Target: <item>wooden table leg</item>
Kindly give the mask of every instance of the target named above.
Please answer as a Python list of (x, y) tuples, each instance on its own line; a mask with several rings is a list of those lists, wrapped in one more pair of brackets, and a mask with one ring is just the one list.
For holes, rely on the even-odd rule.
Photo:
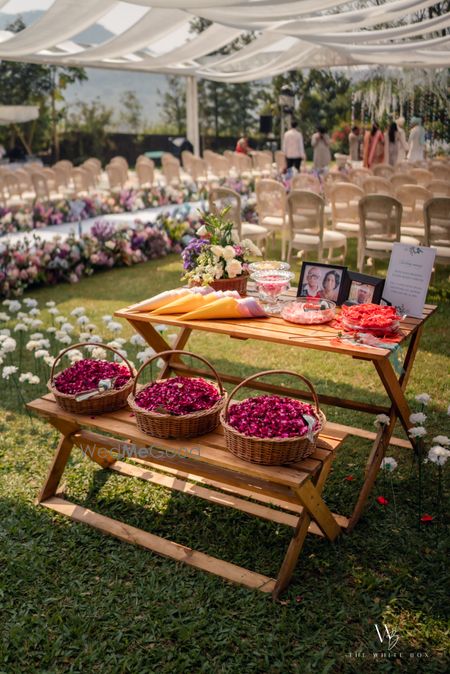
[[(146, 340), (150, 347), (154, 349), (156, 353), (174, 349), (182, 350), (185, 346), (193, 330), (189, 328), (183, 328), (181, 329), (173, 346), (166, 341), (154, 327), (151, 323), (144, 323), (141, 321), (128, 320), (135, 330)], [(170, 358), (165, 364), (159, 377), (164, 378), (168, 375), (172, 368)], [(172, 358), (174, 362), (180, 359), (177, 355)]]
[(273, 599), (277, 599), (289, 583), (295, 568), (306, 537), (311, 520), (309, 513), (305, 509), (300, 517), (292, 538), (289, 544), (287, 552), (280, 568), (272, 594)]
[[(378, 372), (392, 403), (389, 414), (390, 420), (389, 424), (380, 429), (374, 442), (366, 467), (365, 481), (360, 492), (346, 531), (351, 532), (361, 516), (380, 469), (381, 464), (393, 433), (397, 419), (397, 412), (406, 431), (412, 426), (409, 420), (410, 410), (404, 394), (412, 369), (423, 329), (421, 325), (412, 336), (405, 359), (402, 373), (398, 380), (393, 372), (392, 367), (388, 361), (383, 364), (375, 361), (375, 366)], [(395, 400), (396, 394), (400, 398)]]
[(60, 440), (45, 482), (37, 498), (36, 503), (38, 504), (55, 495), (62, 475), (66, 466), (68, 460), (74, 443), (70, 434), (62, 437)]

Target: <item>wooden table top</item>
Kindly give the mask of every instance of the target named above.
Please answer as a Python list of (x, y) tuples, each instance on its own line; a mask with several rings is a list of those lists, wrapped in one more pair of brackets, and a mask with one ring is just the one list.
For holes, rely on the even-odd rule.
[[(166, 325), (229, 335), (230, 337), (238, 339), (253, 339), (338, 353), (366, 360), (378, 360), (389, 357), (391, 350), (350, 344), (338, 338), (339, 329), (326, 324), (320, 325), (299, 325), (290, 323), (278, 317), (243, 319), (224, 319), (181, 321), (178, 315), (153, 315), (149, 312), (136, 312), (126, 307), (115, 312), (115, 316), (126, 319), (132, 322), (140, 322)], [(422, 318), (407, 317), (401, 321), (400, 327), (401, 335), (400, 344), (406, 340), (414, 331), (436, 311), (437, 307), (433, 305), (425, 305)], [(295, 290), (291, 289), (284, 297), (288, 299), (295, 299)]]

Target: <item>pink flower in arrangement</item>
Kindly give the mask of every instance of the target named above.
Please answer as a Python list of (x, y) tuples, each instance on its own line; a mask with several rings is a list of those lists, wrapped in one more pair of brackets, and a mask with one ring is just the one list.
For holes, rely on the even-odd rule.
[(220, 398), (219, 392), (212, 384), (201, 378), (174, 377), (170, 379), (155, 382), (144, 388), (138, 393), (135, 399), (136, 404), (144, 409), (177, 416), (188, 414), (213, 407)]
[(116, 378), (113, 385), (114, 390), (122, 387), (127, 383), (131, 376), (129, 370), (126, 366), (117, 363), (100, 360), (83, 359), (76, 362), (56, 376), (54, 383), (56, 389), (62, 393), (71, 394), (77, 394), (89, 390), (97, 388), (100, 380)]
[(228, 423), (239, 432), (247, 436), (265, 438), (284, 438), (307, 435), (308, 425), (304, 415), (312, 417), (316, 420), (313, 426), (313, 431), (317, 430), (318, 422), (316, 412), (311, 405), (292, 399), (279, 396), (257, 396), (232, 405), (229, 407)]

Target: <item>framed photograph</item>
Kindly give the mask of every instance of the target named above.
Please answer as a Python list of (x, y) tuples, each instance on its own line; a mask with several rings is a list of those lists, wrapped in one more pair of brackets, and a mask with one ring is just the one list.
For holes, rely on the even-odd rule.
[(313, 262), (303, 262), (302, 265), (299, 284), (297, 294), (298, 297), (311, 297), (328, 299), (334, 301), (339, 306), (346, 298), (346, 273), (347, 267), (333, 264), (332, 265)]
[(347, 271), (346, 280), (345, 305), (352, 305), (369, 303), (380, 304), (381, 301), (385, 280), (380, 278), (354, 272)]

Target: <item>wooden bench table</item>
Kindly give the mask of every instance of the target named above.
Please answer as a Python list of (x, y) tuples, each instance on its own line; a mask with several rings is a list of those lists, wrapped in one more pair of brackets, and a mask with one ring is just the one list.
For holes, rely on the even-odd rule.
[[(374, 441), (366, 466), (366, 477), (353, 510), (347, 529), (348, 532), (354, 527), (360, 518), (378, 473), (387, 447), (391, 444), (411, 449), (413, 445), (410, 441), (392, 437), (398, 419), (406, 432), (412, 425), (409, 420), (410, 410), (404, 393), (413, 367), (425, 321), (433, 314), (437, 307), (432, 305), (426, 305), (421, 319), (408, 317), (400, 323), (401, 337), (399, 344), (408, 343), (401, 376), (397, 375), (389, 359), (391, 350), (351, 344), (338, 339), (338, 330), (327, 325), (303, 326), (289, 323), (278, 317), (255, 319), (227, 319), (180, 321), (178, 315), (161, 315), (153, 316), (149, 313), (139, 313), (127, 307), (116, 312), (115, 316), (126, 319), (157, 353), (172, 349), (184, 349), (192, 332), (198, 330), (242, 340), (253, 339), (293, 347), (318, 350), (346, 357), (346, 368), (361, 360), (371, 363), (374, 367), (374, 375), (382, 384), (387, 395), (387, 405), (378, 405), (367, 400), (345, 399), (339, 396), (323, 395), (318, 396), (321, 403), (373, 414), (386, 414), (391, 421), (376, 433), (355, 427), (329, 423), (326, 427), (334, 432), (342, 431)], [(252, 382), (251, 387), (267, 392), (288, 395), (311, 400), (311, 392), (292, 388), (280, 387), (263, 382)], [(211, 373), (187, 366), (174, 357), (163, 370), (163, 374), (173, 371), (179, 374), (194, 374), (211, 378)], [(159, 324), (180, 328), (177, 339), (171, 347), (154, 327)], [(237, 384), (243, 379), (229, 373), (219, 372), (223, 381)], [(293, 299), (296, 292), (292, 289), (285, 298)], [(254, 290), (250, 287), (249, 294), (254, 294)]]
[[(39, 504), (79, 522), (83, 522), (104, 532), (194, 567), (205, 570), (242, 585), (270, 593), (276, 598), (289, 583), (308, 531), (333, 541), (348, 524), (346, 518), (332, 515), (322, 498), (321, 494), (337, 448), (345, 437), (344, 432), (324, 430), (311, 457), (289, 466), (262, 466), (242, 461), (227, 451), (220, 427), (211, 434), (188, 440), (167, 440), (152, 438), (140, 432), (128, 407), (117, 412), (94, 417), (77, 415), (63, 411), (57, 406), (51, 393), (28, 404), (29, 409), (44, 418), (61, 433), (61, 438), (46, 480), (37, 500)], [(243, 568), (102, 515), (67, 500), (57, 489), (74, 445), (81, 448), (86, 456), (103, 468), (124, 476), (136, 478), (188, 494), (265, 519), (292, 527), (293, 535), (276, 579)]]

